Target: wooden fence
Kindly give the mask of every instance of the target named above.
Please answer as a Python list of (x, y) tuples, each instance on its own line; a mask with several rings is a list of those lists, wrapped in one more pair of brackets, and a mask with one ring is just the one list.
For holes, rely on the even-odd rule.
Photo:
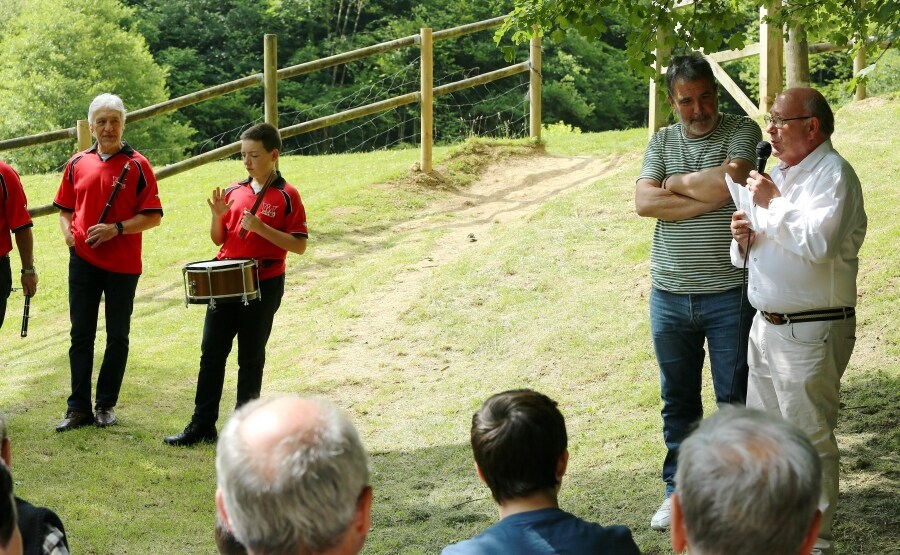
[[(130, 112), (126, 117), (129, 123), (163, 114), (245, 88), (262, 85), (264, 89), (264, 120), (278, 128), (278, 81), (400, 49), (418, 45), (420, 49), (420, 90), (354, 108), (280, 129), (282, 138), (288, 138), (413, 103), (420, 105), (420, 169), (426, 173), (432, 170), (433, 114), (433, 98), (530, 71), (530, 136), (540, 139), (541, 121), (541, 51), (540, 38), (532, 39), (529, 60), (493, 71), (437, 87), (433, 87), (433, 43), (499, 27), (505, 16), (434, 32), (426, 27), (417, 34), (281, 69), (277, 68), (277, 36), (264, 35), (264, 71)], [(92, 142), (87, 120), (78, 120), (75, 127), (0, 141), (0, 151), (76, 138), (76, 150), (88, 149)], [(237, 141), (155, 170), (156, 178), (163, 179), (240, 152), (241, 142)], [(53, 213), (58, 210), (52, 204), (29, 209), (33, 218)]]

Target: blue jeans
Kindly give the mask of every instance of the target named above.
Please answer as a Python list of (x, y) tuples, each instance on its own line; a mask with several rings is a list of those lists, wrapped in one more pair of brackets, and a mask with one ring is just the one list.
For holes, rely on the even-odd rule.
[(223, 390), (226, 365), (236, 335), (238, 344), (238, 375), (236, 408), (260, 396), (265, 358), (265, 348), (272, 329), (275, 314), (280, 306), (284, 291), (285, 279), (283, 275), (264, 280), (259, 283), (260, 299), (251, 301), (246, 306), (241, 302), (226, 303), (218, 302), (214, 308), (207, 308), (202, 341), (200, 367), (195, 402), (195, 409), (192, 420), (202, 426), (213, 426), (218, 418), (219, 406)]
[(722, 293), (700, 294), (676, 294), (653, 288), (650, 299), (650, 319), (653, 344), (660, 371), (664, 441), (667, 449), (662, 472), (667, 498), (674, 490), (678, 448), (704, 414), (701, 396), (702, 370), (705, 357), (704, 342), (708, 345), (713, 386), (717, 404), (735, 403), (744, 404), (746, 399), (748, 371), (747, 354), (749, 332), (755, 311), (744, 296), (741, 310), (741, 289), (737, 288)]
[(124, 375), (129, 351), (129, 335), (134, 296), (140, 275), (111, 272), (92, 265), (77, 255), (74, 248), (70, 248), (69, 275), (68, 280), (71, 329), (71, 346), (69, 352), (72, 392), (67, 402), (69, 411), (91, 412), (91, 392), (94, 351), (101, 295), (105, 298), (106, 346), (97, 381), (96, 407), (112, 408), (116, 405)]

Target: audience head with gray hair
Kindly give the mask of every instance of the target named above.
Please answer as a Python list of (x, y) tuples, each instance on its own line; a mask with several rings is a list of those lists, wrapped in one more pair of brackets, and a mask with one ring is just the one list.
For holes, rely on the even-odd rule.
[(678, 458), (671, 530), (673, 548), (680, 554), (686, 547), (692, 555), (808, 555), (815, 544), (820, 518), (818, 507), (821, 488), (821, 465), (819, 456), (804, 433), (779, 416), (741, 407), (725, 406), (707, 419), (681, 444)]
[(278, 396), (254, 400), (235, 412), (224, 427), (218, 441), (216, 463), (218, 478), (217, 504), (220, 515), (238, 540), (253, 555), (338, 554), (360, 552), (369, 529), (372, 492), (369, 482), (368, 460), (357, 431), (345, 413), (330, 402), (322, 399), (293, 396)]

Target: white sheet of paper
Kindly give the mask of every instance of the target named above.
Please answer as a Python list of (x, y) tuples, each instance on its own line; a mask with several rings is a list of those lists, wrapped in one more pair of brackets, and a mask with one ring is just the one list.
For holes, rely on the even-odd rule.
[(746, 186), (742, 186), (732, 180), (732, 178), (726, 172), (726, 184), (731, 194), (734, 203), (738, 210), (743, 210), (748, 216), (750, 220), (752, 230), (759, 230), (755, 217), (755, 213), (753, 201), (750, 192)]

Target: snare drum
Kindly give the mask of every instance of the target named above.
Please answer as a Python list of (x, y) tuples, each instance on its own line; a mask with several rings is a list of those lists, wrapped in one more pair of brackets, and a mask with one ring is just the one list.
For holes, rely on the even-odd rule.
[(183, 269), (183, 275), (185, 291), (185, 304), (208, 304), (214, 308), (217, 302), (241, 302), (245, 305), (260, 297), (257, 267), (256, 261), (251, 259), (226, 259), (195, 262), (187, 264)]

